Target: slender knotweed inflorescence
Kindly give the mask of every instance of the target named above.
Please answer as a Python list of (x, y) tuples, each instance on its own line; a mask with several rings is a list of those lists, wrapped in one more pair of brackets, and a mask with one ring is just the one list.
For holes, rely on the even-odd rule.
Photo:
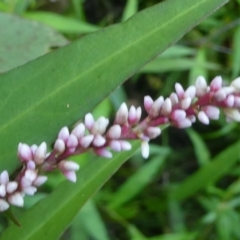
[(17, 176), (14, 181), (9, 181), (9, 176), (7, 171), (3, 171), (0, 175), (0, 211), (4, 211), (8, 209), (10, 205), (23, 206), (24, 202), (23, 198), (25, 194), (32, 195), (37, 191), (37, 187), (41, 186), (48, 178), (42, 174), (58, 169), (63, 173), (68, 180), (76, 183), (76, 171), (79, 170), (79, 165), (71, 160), (65, 160), (71, 156), (83, 153), (91, 149), (98, 155), (107, 158), (113, 157), (110, 149), (117, 152), (131, 150), (131, 144), (125, 140), (138, 139), (142, 142), (141, 147), (143, 157), (148, 159), (149, 153), (149, 147), (148, 142), (161, 134), (160, 125), (167, 124), (179, 128), (185, 128), (190, 127), (197, 119), (204, 124), (209, 124), (210, 120), (218, 120), (221, 108), (228, 121), (240, 121), (240, 77), (231, 82), (230, 86), (223, 86), (222, 79), (220, 76), (215, 77), (208, 86), (206, 80), (201, 76), (196, 79), (195, 86), (191, 86), (184, 90), (180, 83), (175, 83), (175, 92), (171, 93), (169, 97), (165, 99), (161, 96), (154, 101), (149, 95), (144, 98), (144, 107), (148, 115), (145, 119), (141, 120), (142, 111), (141, 107), (136, 108), (132, 105), (129, 110), (126, 103), (122, 103), (116, 114), (113, 125), (109, 127), (109, 120), (103, 116), (95, 121), (91, 113), (86, 114), (84, 123), (80, 123), (70, 132), (68, 127), (63, 127), (59, 133), (53, 149), (50, 153), (47, 153), (47, 144), (44, 142), (38, 146), (36, 145), (29, 146), (24, 143), (20, 143), (18, 147), (18, 157), (23, 167)]

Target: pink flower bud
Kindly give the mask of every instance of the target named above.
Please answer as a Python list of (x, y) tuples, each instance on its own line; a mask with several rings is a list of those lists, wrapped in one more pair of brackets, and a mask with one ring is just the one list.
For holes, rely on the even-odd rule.
[(147, 141), (142, 141), (141, 146), (141, 150), (143, 158), (147, 159), (149, 156), (149, 145)]
[(213, 106), (209, 106), (211, 105), (203, 107), (202, 106), (202, 110), (205, 112), (208, 117), (209, 118), (215, 120), (219, 119), (220, 111), (217, 107)]
[(95, 149), (95, 153), (100, 156), (107, 158), (112, 158), (112, 153), (105, 148), (97, 148), (99, 149)]
[(131, 125), (137, 122), (137, 117), (136, 108), (133, 106), (131, 106), (129, 110), (128, 121), (130, 125)]
[(176, 121), (180, 121), (186, 118), (186, 112), (184, 110), (178, 109), (176, 110), (174, 110), (171, 115), (172, 120)]
[(106, 140), (103, 136), (99, 135), (97, 135), (94, 137), (93, 144), (95, 147), (99, 147), (103, 146), (106, 142)]
[(169, 99), (170, 97), (171, 103), (172, 101), (172, 106), (176, 105), (179, 101), (178, 98), (177, 94), (175, 93), (171, 93)]
[(68, 139), (69, 135), (69, 129), (67, 127), (63, 127), (60, 131), (58, 135), (58, 138), (61, 139), (66, 143)]
[(161, 134), (161, 129), (158, 127), (149, 127), (146, 129), (146, 133), (145, 133), (150, 139), (154, 139), (155, 138)]
[(122, 103), (119, 109), (116, 114), (115, 123), (122, 125), (123, 125), (127, 122), (128, 116), (128, 109), (126, 103)]
[(45, 142), (41, 143), (39, 147), (37, 149), (34, 156), (34, 162), (39, 165), (43, 163), (45, 159), (47, 150), (47, 146)]
[(186, 118), (184, 119), (179, 121), (175, 123), (176, 127), (181, 128), (186, 128), (191, 127), (192, 123), (190, 119)]
[(65, 144), (63, 140), (61, 139), (57, 139), (54, 145), (54, 149), (58, 154), (62, 154), (65, 150)]
[(164, 102), (164, 98), (161, 96), (155, 100), (152, 105), (150, 110), (149, 111), (149, 115), (152, 117), (156, 117), (160, 114), (160, 110)]
[(226, 98), (226, 92), (225, 94), (224, 90), (221, 89), (219, 90), (214, 93), (214, 97), (217, 101), (221, 102), (222, 101)]
[(137, 118), (136, 122), (139, 122), (141, 118), (142, 112), (142, 111), (141, 107), (137, 107), (136, 112), (136, 120)]
[(20, 159), (20, 160), (24, 162), (24, 161), (28, 161), (33, 159), (33, 157), (32, 152), (30, 147), (26, 144), (19, 143), (18, 148), (18, 156)]
[(97, 121), (96, 120), (91, 130), (91, 133), (94, 134), (104, 134), (109, 123), (109, 120), (108, 119), (104, 117), (100, 117)]
[(144, 106), (146, 111), (147, 111), (148, 113), (151, 108), (153, 103), (153, 99), (149, 96), (145, 96), (144, 99)]
[(184, 98), (181, 102), (181, 106), (183, 110), (187, 110), (191, 105), (192, 99), (189, 97)]
[(31, 161), (27, 162), (27, 169), (29, 169), (34, 170), (36, 167), (36, 165), (34, 161)]
[(68, 139), (66, 144), (68, 148), (76, 148), (78, 145), (78, 140), (76, 136), (72, 134), (71, 133)]
[(77, 179), (77, 177), (75, 171), (67, 171), (63, 173), (66, 178), (70, 181), (75, 183)]
[(4, 199), (0, 199), (0, 212), (6, 211), (9, 207), (9, 205)]
[(47, 176), (36, 176), (38, 177), (34, 180), (33, 185), (37, 187), (41, 186), (43, 184), (47, 181)]
[(239, 122), (240, 122), (240, 114), (239, 110), (230, 108), (226, 108), (225, 107), (224, 112), (226, 115), (228, 117), (232, 120)]
[(107, 137), (111, 139), (116, 139), (120, 138), (121, 134), (121, 129), (120, 125), (114, 125), (111, 127), (110, 128), (107, 133)]
[(22, 194), (17, 192), (13, 194), (8, 197), (8, 202), (13, 205), (17, 206), (22, 207), (24, 203), (23, 198), (23, 196), (21, 195)]
[(34, 144), (30, 147), (31, 149), (33, 157), (38, 147), (36, 144)]
[(34, 195), (37, 190), (37, 188), (33, 186), (30, 186), (23, 189), (23, 191), (24, 193), (31, 196)]
[(231, 82), (231, 86), (234, 87), (235, 91), (236, 92), (240, 92), (240, 77), (237, 78)]
[(171, 113), (172, 109), (172, 103), (170, 99), (168, 98), (166, 98), (163, 104), (161, 109), (161, 113), (165, 116), (167, 116)]
[(31, 182), (32, 182), (36, 179), (37, 175), (37, 174), (34, 170), (28, 169), (25, 171), (25, 173), (24, 177)]
[(109, 143), (109, 147), (113, 150), (117, 152), (120, 152), (122, 150), (121, 147), (120, 141), (116, 140), (111, 140)]
[(89, 113), (85, 115), (85, 119), (84, 122), (87, 129), (90, 130), (93, 128), (94, 123), (94, 119), (92, 114), (90, 113)]
[(228, 95), (224, 102), (228, 108), (229, 106), (230, 108), (234, 106), (234, 103), (235, 99), (233, 95), (229, 95), (229, 97)]
[(186, 97), (190, 97), (191, 99), (195, 98), (196, 92), (196, 87), (195, 86), (192, 86), (188, 87), (184, 94), (185, 99)]
[(61, 161), (58, 165), (59, 169), (63, 171), (63, 172), (68, 171), (75, 171), (79, 170), (80, 167), (79, 166), (77, 163), (69, 160), (65, 160)]
[(175, 89), (177, 94), (180, 99), (182, 99), (184, 97), (184, 93), (185, 93), (183, 88), (181, 84), (180, 83), (176, 83), (175, 85)]
[(131, 149), (132, 147), (130, 143), (126, 141), (122, 140), (120, 142), (121, 146), (121, 150), (126, 151), (132, 150)]
[(0, 183), (6, 185), (9, 181), (9, 176), (7, 171), (5, 170), (1, 173), (0, 178)]
[(211, 80), (210, 87), (211, 91), (218, 91), (222, 86), (222, 77), (220, 76), (215, 77), (212, 81)]
[(240, 108), (240, 97), (239, 96), (235, 96), (234, 101), (234, 107), (239, 108)]
[(204, 124), (208, 125), (209, 123), (209, 119), (205, 112), (204, 111), (200, 111), (198, 114), (198, 117), (199, 121), (200, 121)]
[(88, 136), (84, 136), (80, 141), (80, 143), (83, 148), (88, 148), (92, 142), (94, 138), (94, 135), (86, 135)]
[[(1, 186), (0, 184), (0, 197), (4, 197), (6, 196), (6, 186), (2, 184)], [(1, 199), (2, 198), (0, 198), (0, 199)]]
[(77, 137), (79, 139), (84, 136), (85, 131), (85, 127), (83, 123), (79, 123), (72, 131), (71, 133)]
[(204, 77), (202, 76), (198, 76), (200, 77), (197, 77), (195, 85), (196, 89), (196, 96), (199, 97), (200, 97), (206, 94), (208, 90), (207, 85), (207, 83)]
[(18, 185), (18, 183), (14, 181), (13, 181), (11, 182), (10, 182), (7, 184), (6, 189), (7, 193), (11, 194), (12, 193), (17, 189)]

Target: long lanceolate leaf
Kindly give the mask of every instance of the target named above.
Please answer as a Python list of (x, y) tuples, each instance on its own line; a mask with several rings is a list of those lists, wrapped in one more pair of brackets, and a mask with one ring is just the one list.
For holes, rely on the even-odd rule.
[(72, 124), (90, 110), (125, 80), (144, 65), (176, 41), (189, 30), (228, 0), (201, 0), (197, 1), (187, 0), (169, 0), (141, 12), (120, 25), (115, 25), (89, 35), (71, 44), (0, 76), (0, 115), (0, 164), (1, 168), (11, 171), (17, 166), (16, 155), (17, 144), (21, 141), (29, 143), (38, 143), (44, 140), (51, 142), (61, 126)]

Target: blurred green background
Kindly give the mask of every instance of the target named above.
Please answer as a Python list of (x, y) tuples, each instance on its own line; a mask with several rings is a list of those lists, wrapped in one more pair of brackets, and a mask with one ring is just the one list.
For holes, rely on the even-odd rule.
[[(239, 162), (240, 142), (239, 138), (240, 130), (239, 123), (227, 123), (223, 118), (207, 127), (197, 122), (190, 130), (183, 130), (168, 128), (163, 131), (162, 135), (151, 143), (150, 159), (144, 160), (138, 151), (81, 210), (69, 228), (60, 239), (83, 240), (95, 240), (122, 239), (143, 240), (147, 239), (156, 240), (240, 240), (240, 168)], [(112, 119), (120, 104), (125, 101), (128, 105), (142, 106), (144, 95), (151, 95), (154, 99), (161, 95), (167, 97), (174, 89), (174, 83), (179, 82), (186, 87), (194, 83), (197, 76), (202, 75), (209, 81), (215, 76), (222, 75), (226, 84), (238, 76), (240, 72), (240, 0), (231, 0), (227, 5), (220, 9), (187, 34), (176, 44), (147, 65), (114, 92), (93, 111), (96, 118), (102, 115)], [(160, 2), (156, 0), (121, 0), (115, 1), (101, 0), (0, 0), (0, 73), (5, 72), (66, 44), (87, 34), (107, 26), (124, 21), (140, 10)], [(53, 190), (56, 185), (64, 179), (57, 173), (50, 176), (50, 180), (40, 193), (26, 199), (26, 209)], [(90, 153), (75, 158), (84, 167), (85, 162), (93, 160), (94, 155)], [(8, 224), (6, 219), (0, 216), (2, 230)]]

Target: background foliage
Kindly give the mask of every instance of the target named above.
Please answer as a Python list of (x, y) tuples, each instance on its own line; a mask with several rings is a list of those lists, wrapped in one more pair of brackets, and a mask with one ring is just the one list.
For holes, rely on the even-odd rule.
[[(240, 239), (240, 197), (239, 136), (240, 126), (235, 123), (226, 123), (224, 118), (207, 126), (196, 123), (192, 129), (186, 131), (170, 128), (163, 131), (162, 136), (151, 144), (151, 158), (145, 162), (138, 151), (134, 154), (93, 198), (79, 212), (70, 226), (62, 235), (61, 239), (94, 239), (98, 240), (111, 239), (137, 239), (170, 240), (206, 239), (235, 240)], [(143, 68), (101, 103), (94, 111), (95, 116), (105, 115), (111, 118), (121, 102), (125, 101), (130, 105), (142, 105), (143, 96), (151, 94), (155, 98), (160, 95), (167, 96), (173, 91), (175, 82), (179, 82), (186, 87), (194, 83), (196, 76), (203, 75), (210, 81), (215, 75), (222, 75), (227, 83), (240, 74), (240, 1), (232, 0), (184, 36), (181, 40)], [(0, 55), (1, 64), (0, 69), (2, 73), (77, 39), (86, 34), (109, 25), (123, 21), (140, 10), (160, 2), (155, 0), (143, 1), (132, 0), (126, 1), (60, 0), (56, 1), (38, 0), (1, 0), (0, 5), (0, 29), (6, 29), (6, 24), (21, 24), (35, 33), (33, 44), (19, 44), (30, 37), (20, 34), (18, 52), (11, 53), (9, 46), (15, 45), (17, 41), (7, 41), (0, 37), (1, 50)], [(71, 184), (63, 182), (60, 187), (56, 188), (63, 179), (58, 173), (49, 176), (50, 179), (40, 193), (26, 199), (25, 210), (14, 209), (15, 216), (21, 216), (24, 212), (31, 214), (27, 209), (54, 190), (53, 199), (61, 202), (60, 188), (71, 189)], [(111, 168), (110, 162), (97, 162), (92, 165), (92, 176), (107, 177), (101, 172)], [(84, 170), (89, 161), (94, 161), (92, 153), (75, 158), (83, 167), (81, 180), (87, 180), (91, 178)], [(55, 227), (61, 222), (48, 222), (49, 232), (53, 232)], [(2, 230), (10, 223), (1, 215), (1, 224)], [(16, 21), (12, 20), (13, 15), (5, 17), (8, 12), (22, 17)], [(86, 183), (85, 190), (89, 197), (93, 194)], [(22, 223), (27, 224), (31, 220), (27, 214)], [(69, 202), (68, 212), (77, 211)], [(44, 136), (37, 134), (37, 141), (44, 141)], [(128, 156), (120, 158), (118, 165), (122, 164)], [(43, 199), (38, 206), (47, 207)], [(56, 64), (54, 68), (58, 71), (62, 66)], [(55, 215), (54, 204), (51, 213)], [(13, 233), (8, 233), (7, 237), (11, 238)], [(68, 214), (59, 210), (58, 214)], [(32, 239), (30, 231), (27, 239)], [(75, 194), (80, 197), (82, 192)], [(12, 40), (9, 34), (6, 38)], [(62, 127), (55, 125), (55, 129)], [(54, 129), (51, 134), (57, 133)], [(62, 207), (66, 202), (62, 201)]]

